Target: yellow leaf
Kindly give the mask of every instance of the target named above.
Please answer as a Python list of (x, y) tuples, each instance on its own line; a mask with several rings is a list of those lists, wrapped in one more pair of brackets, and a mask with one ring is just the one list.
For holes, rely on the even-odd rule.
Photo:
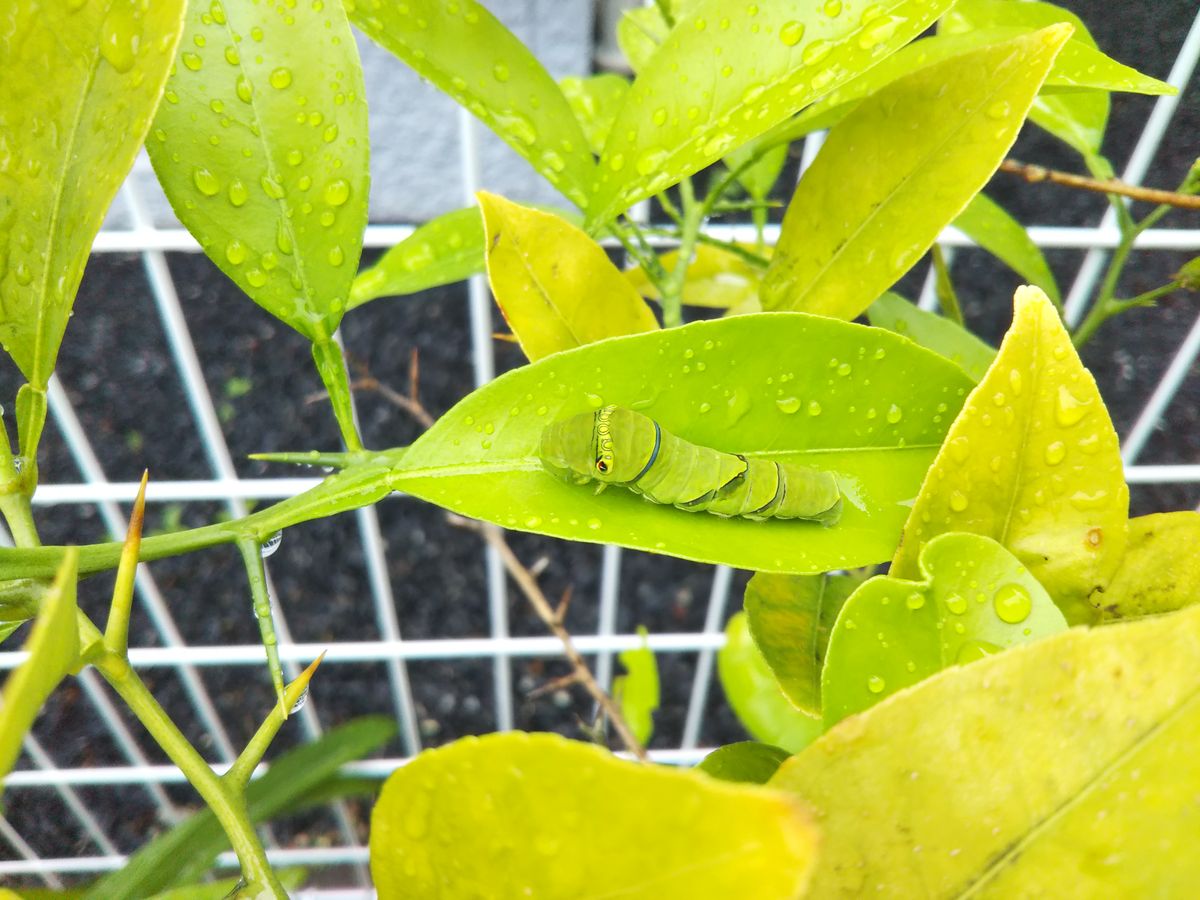
[(1026, 286), (1016, 291), (1014, 320), (994, 361), (952, 425), (909, 516), (890, 574), (899, 578), (917, 579), (920, 548), (935, 535), (951, 531), (964, 531), (993, 538), (1015, 554), (1047, 589), (1071, 622), (1095, 618), (1085, 598), (1108, 584), (1125, 550), (1128, 497), (1116, 435), (1092, 376), (1082, 365), (1052, 304), (1040, 289)]
[(496, 300), (528, 358), (534, 361), (553, 353), (610, 337), (648, 331), (659, 328), (653, 312), (598, 245), (582, 231), (554, 214), (524, 207), (493, 194), (481, 191), (477, 196), (483, 213), (488, 277)]
[[(757, 311), (759, 287), (765, 270), (757, 268), (736, 254), (712, 245), (702, 244), (696, 247), (692, 260), (688, 265), (681, 300), (686, 305), (709, 308), (732, 309), (751, 303), (757, 308), (745, 311)], [(640, 266), (625, 272), (625, 276), (641, 295), (653, 300), (659, 300), (659, 291)], [(666, 270), (672, 271), (678, 263), (679, 251), (671, 251), (658, 257)]]
[(1164, 613), (1200, 602), (1200, 513), (1193, 511), (1179, 511), (1145, 516), (1129, 520), (1128, 543), (1124, 557), (1108, 586), (1092, 594), (1091, 601), (1106, 617), (1119, 618)]

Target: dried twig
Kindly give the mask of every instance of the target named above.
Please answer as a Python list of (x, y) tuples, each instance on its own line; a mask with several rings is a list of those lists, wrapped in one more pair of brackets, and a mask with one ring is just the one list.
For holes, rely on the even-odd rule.
[(1119, 195), (1146, 202), (1188, 209), (1200, 209), (1200, 197), (1176, 192), (1131, 185), (1116, 179), (1098, 179), (1060, 171), (1007, 159), (1001, 163), (1000, 170), (1017, 175), (1030, 183), (1048, 182), (1093, 192)]

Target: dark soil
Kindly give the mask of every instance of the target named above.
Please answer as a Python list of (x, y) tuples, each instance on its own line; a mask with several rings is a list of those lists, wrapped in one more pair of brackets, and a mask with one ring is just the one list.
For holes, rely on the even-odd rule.
[[(110, 480), (135, 481), (146, 467), (157, 480), (212, 478), (139, 258), (109, 253), (92, 258), (60, 360), (59, 373)], [(255, 451), (338, 447), (337, 431), (325, 405), (304, 400), (320, 388), (303, 340), (251, 303), (202, 255), (172, 254), (169, 263), (239, 473), (252, 478), (281, 473), (245, 457)], [(391, 499), (377, 506), (403, 634), (409, 638), (485, 637), (489, 632), (483, 553), (478, 538), (448, 524), (441, 511), (408, 499)], [(409, 298), (376, 301), (347, 317), (343, 329), (350, 356), (386, 384), (405, 390), (410, 351), (420, 352), (422, 400), (438, 415), (472, 388), (466, 290), (459, 285)], [(357, 518), (349, 515), (291, 529), (269, 567), (294, 640), (319, 642), (371, 640), (379, 636), (365, 573)], [(1178, 293), (1153, 310), (1136, 311), (1103, 329), (1082, 354), (1101, 386), (1119, 434), (1126, 434), (1196, 316), (1196, 295)], [(216, 550), (153, 564), (151, 571), (189, 645), (249, 644), (258, 640), (240, 563), (232, 551)], [(698, 631), (703, 627), (712, 569), (663, 557), (631, 552), (623, 554), (619, 630)], [(490, 659), (409, 665), (422, 736), (427, 747), (496, 728)], [(1195, 13), (1191, 1), (1106, 4), (1103, 17), (1074, 0), (1106, 52), (1164, 78)], [(60, 768), (127, 763), (74, 681), (56, 693), (34, 730)], [(511, 544), (523, 560), (549, 559), (542, 581), (551, 597), (575, 589), (567, 626), (580, 635), (596, 629), (601, 549), (515, 533)], [(311, 706), (325, 729), (366, 713), (393, 713), (391, 690), (383, 664), (326, 665), (313, 687)], [(10, 790), (6, 816), (38, 853), (50, 857), (97, 854), (54, 791)], [(1006, 329), (1016, 277), (979, 250), (958, 251), (952, 267), (970, 325), (993, 341)], [(527, 690), (565, 671), (559, 660), (513, 660), (515, 727), (554, 730), (579, 737), (578, 717), (591, 715), (582, 692), (526, 700)], [(1104, 198), (1049, 186), (1030, 186), (1000, 174), (988, 192), (1026, 223), (1092, 225), (1104, 211)], [(245, 743), (271, 701), (265, 666), (203, 668), (202, 672), (235, 747)], [(1142, 455), (1146, 463), (1200, 463), (1200, 372), (1192, 371)], [(125, 788), (79, 792), (122, 851), (133, 851), (158, 827), (154, 807), (144, 790)], [(1195, 158), (1200, 109), (1193, 92), (1185, 97), (1146, 181), (1165, 188), (1177, 185)], [(664, 696), (652, 746), (678, 747), (696, 660), (695, 654), (659, 654)], [(100, 515), (88, 507), (64, 506), (37, 511), (46, 542), (93, 542), (107, 537)], [(374, 394), (358, 398), (368, 446), (406, 445), (418, 435), (418, 426)], [(1120, 172), (1153, 104), (1151, 98), (1116, 95), (1106, 151)], [(145, 678), (189, 738), (205, 749), (211, 744), (173, 671), (155, 668)], [(1188, 259), (1183, 253), (1141, 252), (1129, 264), (1120, 292), (1129, 296), (1162, 283)], [(1132, 514), (1196, 507), (1200, 485), (1133, 486)], [(280, 842), (337, 842), (334, 820), (327, 812), (295, 816), (275, 829)], [(1067, 170), (1079, 169), (1072, 154), (1031, 126), (1012, 156)], [(218, 503), (152, 506), (148, 528), (199, 525), (227, 512)], [(47, 483), (79, 482), (81, 474), (52, 422), (43, 443), (43, 473)], [(700, 741), (707, 746), (745, 737), (714, 683)], [(520, 635), (545, 633), (515, 590), (509, 589), (511, 631)], [(82, 585), (81, 604), (101, 619), (111, 581), (100, 576)], [(1082, 251), (1056, 250), (1048, 255), (1065, 293), (1083, 257)], [(134, 620), (135, 646), (161, 643), (141, 607)], [(497, 368), (502, 371), (522, 362), (513, 345), (496, 344)], [(0, 364), (0, 397), (13, 397), (17, 376), (8, 361)], [(304, 739), (300, 721), (280, 733), (278, 750)], [(1176, 214), (1165, 225), (1198, 228), (1200, 216)], [(901, 283), (903, 293), (917, 295), (924, 266)], [(738, 609), (746, 575), (738, 573), (727, 613)], [(165, 757), (129, 720), (152, 761)], [(180, 804), (195, 802), (189, 789), (171, 789)], [(404, 752), (398, 739), (382, 750), (390, 756)]]

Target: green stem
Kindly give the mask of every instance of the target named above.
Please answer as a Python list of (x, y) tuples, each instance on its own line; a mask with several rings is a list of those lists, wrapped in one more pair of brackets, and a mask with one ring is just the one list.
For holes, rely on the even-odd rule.
[(16, 399), (16, 411), (18, 430), (19, 455), (22, 461), (18, 478), (19, 490), (28, 497), (32, 497), (38, 481), (37, 453), (47, 413), (47, 401), (44, 388), (36, 388), (30, 384), (24, 384), (18, 391)]
[(941, 246), (935, 243), (932, 250), (935, 272), (937, 296), (943, 312), (946, 317), (960, 326), (965, 327), (965, 323), (958, 298), (951, 279), (944, 252)]
[[(701, 232), (696, 235), (696, 242), (716, 247), (739, 257), (744, 261), (757, 268), (766, 269), (771, 261), (765, 257), (734, 242), (722, 240)], [(647, 228), (647, 233), (674, 238), (678, 239), (678, 234), (665, 229)]]
[(331, 338), (312, 343), (312, 354), (319, 374), (325, 386), (346, 447), (351, 451), (358, 451), (364, 448), (354, 423), (352, 402), (348, 376), (340, 346)]
[(673, 28), (675, 24), (675, 20), (668, 0), (656, 0), (656, 4), (661, 16), (669, 28)]
[(660, 300), (663, 312), (664, 327), (679, 327), (682, 323), (682, 296), (688, 267), (709, 205), (697, 203), (690, 177), (685, 179), (679, 184), (683, 220), (680, 228), (678, 252), (675, 265), (666, 279), (660, 287)]
[(37, 547), (41, 544), (33, 518), (30, 497), (23, 493), (0, 494), (0, 511), (3, 515), (17, 547)]
[(656, 254), (644, 252), (633, 236), (634, 229), (621, 224), (618, 220), (613, 220), (607, 224), (608, 229), (617, 239), (630, 257), (634, 259), (656, 286), (666, 277), (666, 272)]
[(1107, 320), (1132, 308), (1152, 306), (1158, 298), (1180, 289), (1181, 285), (1177, 280), (1166, 284), (1128, 299), (1110, 298), (1103, 302), (1094, 304), (1088, 315), (1071, 338), (1077, 348), (1083, 346)]

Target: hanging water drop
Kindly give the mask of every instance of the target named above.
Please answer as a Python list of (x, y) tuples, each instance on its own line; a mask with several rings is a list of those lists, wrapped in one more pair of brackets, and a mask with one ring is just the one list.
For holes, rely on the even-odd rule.
[(282, 531), (275, 531), (262, 542), (260, 546), (260, 554), (263, 559), (270, 557), (277, 551), (282, 541)]

